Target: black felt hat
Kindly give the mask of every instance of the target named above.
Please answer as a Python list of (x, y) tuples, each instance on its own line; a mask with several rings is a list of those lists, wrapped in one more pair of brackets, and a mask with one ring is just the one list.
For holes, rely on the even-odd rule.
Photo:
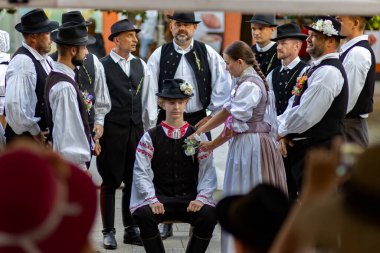
[(179, 99), (188, 98), (192, 96), (193, 96), (193, 86), (182, 79), (165, 79), (163, 82), (163, 88), (161, 92), (155, 94), (159, 97), (173, 99)]
[[(342, 39), (343, 39), (347, 36), (344, 36), (340, 34), (341, 30), (341, 23), (336, 19), (330, 16), (317, 16), (314, 23), (310, 26), (305, 25), (304, 27), (309, 30), (323, 34), (329, 37), (336, 37)], [(334, 31), (330, 30), (334, 28)]]
[(111, 41), (113, 41), (113, 38), (119, 34), (123, 32), (131, 31), (135, 31), (137, 33), (141, 31), (140, 29), (135, 28), (135, 27), (132, 22), (131, 23), (128, 19), (125, 19), (118, 21), (111, 26), (111, 33), (108, 38)]
[(64, 24), (70, 22), (72, 22), (80, 24), (84, 24), (87, 26), (88, 26), (92, 23), (87, 21), (86, 21), (80, 11), (71, 11), (62, 14), (62, 18), (61, 23)]
[(194, 12), (176, 12), (172, 14), (174, 15), (167, 15), (168, 18), (176, 21), (186, 23), (190, 23), (197, 24), (201, 22), (202, 21), (199, 21), (195, 20), (195, 17)]
[(58, 31), (54, 31), (51, 35), (52, 40), (56, 43), (58, 44), (65, 45), (79, 45), (77, 46), (85, 45), (94, 44), (97, 40), (92, 36), (88, 34), (87, 28), (85, 24), (80, 24), (73, 22), (69, 22), (62, 25), (58, 28)]
[(55, 21), (50, 21), (45, 13), (43, 9), (35, 9), (25, 14), (21, 17), (21, 22), (16, 25), (15, 28), (18, 32), (25, 33), (29, 33), (33, 34), (38, 33), (50, 32), (58, 28), (59, 27), (59, 23)]
[(302, 33), (298, 25), (294, 23), (287, 23), (289, 24), (284, 24), (277, 27), (277, 37), (272, 39), (272, 41), (277, 41), (283, 39), (292, 38), (301, 40), (305, 40), (307, 37), (307, 35)]
[(246, 21), (246, 22), (251, 23), (260, 24), (269, 26), (273, 27), (277, 26), (275, 19), (275, 15), (265, 15), (257, 14), (252, 17), (251, 20)]
[(268, 184), (259, 184), (246, 195), (240, 195), (230, 196), (223, 199), (217, 204), (216, 210), (217, 218), (222, 228), (247, 245), (251, 246), (253, 248), (262, 250), (262, 252), (267, 252), (288, 213), (290, 206), (289, 202), (285, 194), (280, 190)]

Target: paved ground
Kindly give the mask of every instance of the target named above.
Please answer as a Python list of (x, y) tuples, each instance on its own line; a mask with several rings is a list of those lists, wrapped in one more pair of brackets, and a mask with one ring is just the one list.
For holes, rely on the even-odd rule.
[[(115, 224), (117, 232), (116, 235), (119, 246), (117, 250), (104, 250), (102, 246), (102, 233), (101, 235), (102, 225), (99, 213), (93, 229), (91, 238), (95, 247), (99, 252), (130, 253), (145, 253), (143, 247), (122, 244), (123, 230), (121, 216), (120, 200), (122, 191), (118, 190), (116, 196), (116, 205)], [(166, 253), (184, 253), (189, 237), (188, 238), (189, 225), (185, 224), (174, 224), (174, 237), (163, 241), (166, 249)], [(374, 101), (374, 111), (370, 116), (368, 123), (369, 123), (369, 128), (370, 142), (371, 144), (380, 142), (380, 82), (377, 82)], [(216, 163), (218, 174), (218, 187), (222, 189), (222, 177), (227, 148), (225, 147), (217, 152)], [(208, 250), (209, 253), (220, 253), (220, 228), (218, 225), (215, 230), (214, 235)], [(95, 182), (99, 183), (100, 179), (96, 172), (94, 164), (90, 167), (93, 172)], [(220, 190), (216, 194), (216, 200), (220, 195)]]

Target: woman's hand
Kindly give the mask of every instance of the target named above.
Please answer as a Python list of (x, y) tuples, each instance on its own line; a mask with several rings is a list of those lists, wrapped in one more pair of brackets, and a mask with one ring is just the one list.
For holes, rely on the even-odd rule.
[(201, 142), (199, 146), (199, 150), (201, 150), (207, 152), (211, 151), (216, 148), (215, 147), (215, 146), (213, 141), (203, 141), (205, 142)]

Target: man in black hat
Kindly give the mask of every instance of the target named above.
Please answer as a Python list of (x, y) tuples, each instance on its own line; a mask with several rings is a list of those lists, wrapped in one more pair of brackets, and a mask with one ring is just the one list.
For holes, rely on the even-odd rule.
[[(105, 116), (111, 109), (111, 102), (106, 80), (103, 66), (95, 55), (91, 53), (88, 53), (85, 58), (82, 65), (78, 66), (74, 69), (75, 75), (75, 79), (78, 84), (84, 99), (86, 102), (87, 114), (89, 118), (88, 120), (93, 139), (95, 143), (94, 152), (96, 156), (100, 151), (99, 140), (102, 136)], [(71, 11), (62, 14), (62, 24), (65, 24), (69, 22), (86, 25), (87, 28), (91, 23), (85, 20), (80, 11)], [(57, 61), (58, 57), (58, 53), (56, 52), (50, 55), (53, 60)]]
[(281, 64), (280, 60), (277, 58), (276, 43), (271, 40), (276, 27), (274, 15), (266, 15), (256, 14), (247, 22), (251, 23), (251, 31), (253, 39), (256, 41), (256, 44), (252, 46), (252, 50), (255, 54), (256, 59), (260, 65), (260, 68), (266, 77), (270, 72), (272, 70)]
[(75, 74), (74, 69), (82, 64), (87, 52), (86, 45), (96, 42), (93, 37), (88, 35), (85, 24), (67, 23), (59, 27), (58, 31), (52, 32), (52, 39), (57, 44), (58, 54), (58, 61), (53, 63), (53, 69), (46, 80), (46, 87), (45, 91), (47, 118), (49, 129), (52, 135), (53, 148), (68, 160), (78, 165), (84, 169), (89, 169), (86, 165), (90, 160), (91, 148), (91, 137), (88, 122), (86, 103), (79, 88), (78, 84), (75, 80)]
[[(292, 96), (292, 88), (296, 85), (297, 79), (301, 72), (307, 65), (304, 61), (302, 61), (298, 55), (302, 45), (302, 41), (306, 39), (307, 35), (301, 33), (299, 26), (293, 23), (277, 26), (277, 37), (272, 39), (272, 40), (277, 42), (277, 56), (281, 61), (281, 65), (272, 70), (267, 77), (267, 83), (274, 92), (276, 100), (276, 107), (277, 115), (281, 115), (287, 107), (289, 98)], [(295, 199), (297, 195), (296, 185), (292, 177), (290, 169), (287, 165), (287, 159), (284, 157), (284, 162), (287, 175), (287, 182), (290, 199)]]
[[(215, 211), (215, 204), (212, 198), (213, 193), (216, 188), (216, 174), (213, 164), (212, 153), (195, 149), (190, 145), (184, 148), (184, 140), (195, 132), (195, 128), (184, 120), (184, 111), (188, 102), (193, 95), (193, 86), (182, 79), (164, 79), (162, 91), (157, 94), (160, 106), (165, 109), (166, 115), (164, 120), (160, 124), (143, 135), (137, 148), (134, 170), (131, 204), (131, 211), (139, 226), (144, 247), (147, 253), (165, 253), (164, 248), (157, 224), (168, 220), (178, 220), (189, 223), (194, 227), (191, 237), (186, 249), (186, 253), (202, 253), (206, 251), (216, 224)], [(206, 134), (198, 137), (207, 141)]]
[(309, 26), (305, 26), (309, 31), (309, 35), (307, 39), (307, 51), (311, 56), (313, 60), (310, 67), (302, 73), (292, 91), (293, 95), (289, 101), (288, 106), (283, 114), (277, 117), (279, 125), (278, 130), (280, 146), (280, 150), (284, 157), (288, 157), (292, 174), (297, 185), (297, 191), (299, 194), (303, 176), (304, 160), (306, 152), (311, 148), (320, 147), (329, 147), (334, 136), (341, 134), (341, 128), (344, 117), (346, 113), (348, 97), (347, 77), (344, 68), (339, 60), (337, 50), (340, 43), (340, 39), (345, 37), (340, 35), (341, 26), (339, 21), (329, 16), (316, 17), (316, 22)]
[(342, 28), (342, 34), (346, 36), (347, 42), (341, 46), (340, 53), (340, 58), (347, 74), (349, 91), (349, 96), (347, 114), (344, 123), (344, 136), (346, 141), (355, 143), (366, 149), (369, 143), (367, 117), (373, 110), (373, 98), (376, 76), (376, 61), (374, 53), (368, 41), (368, 35), (363, 35), (367, 21), (372, 17), (352, 16), (338, 16), (337, 19), (341, 22)]
[(114, 218), (115, 208), (115, 190), (124, 182), (122, 201), (122, 210), (123, 224), (125, 228), (124, 243), (142, 245), (137, 226), (133, 220), (129, 209), (133, 169), (137, 145), (144, 131), (156, 126), (157, 104), (155, 96), (156, 86), (152, 80), (145, 62), (133, 55), (138, 42), (137, 34), (140, 30), (135, 28), (129, 20), (125, 19), (114, 23), (111, 27), (111, 34), (108, 39), (114, 43), (115, 47), (110, 54), (101, 60), (105, 70), (106, 80), (110, 94), (112, 105), (111, 111), (106, 115), (103, 136), (100, 140), (102, 151), (97, 159), (97, 166), (102, 179), (100, 195), (104, 237), (103, 244), (106, 249), (115, 249), (117, 245), (115, 238)]
[(45, 102), (44, 98), (45, 80), (52, 67), (52, 61), (48, 54), (50, 52), (52, 42), (50, 36), (51, 31), (58, 28), (58, 23), (54, 21), (50, 21), (42, 9), (34, 9), (21, 17), (21, 23), (16, 24), (15, 29), (23, 35), (23, 40), (22, 45), (14, 54), (9, 64), (6, 74), (6, 81), (7, 85), (6, 92), (6, 113), (7, 125), (5, 131), (5, 135), (9, 144), (15, 137), (22, 135), (31, 137), (41, 144), (44, 143), (47, 135), (47, 127), (45, 115)]
[[(184, 119), (192, 125), (198, 127), (202, 125), (220, 110), (230, 97), (231, 88), (231, 78), (228, 74), (225, 63), (221, 56), (213, 49), (209, 46), (193, 39), (193, 35), (200, 21), (195, 20), (194, 12), (188, 13), (175, 12), (173, 15), (167, 15), (171, 21), (169, 25), (173, 36), (173, 41), (163, 45), (155, 50), (150, 57), (148, 61), (148, 65), (151, 70), (158, 85), (158, 90), (161, 91), (164, 79), (180, 78), (195, 85), (194, 96), (187, 105), (184, 116)], [(168, 224), (160, 225), (162, 238), (172, 236), (172, 226)], [(165, 111), (161, 108), (158, 115), (157, 124), (165, 119)], [(212, 114), (208, 116), (206, 110), (210, 110)], [(212, 136), (208, 133), (209, 138)]]

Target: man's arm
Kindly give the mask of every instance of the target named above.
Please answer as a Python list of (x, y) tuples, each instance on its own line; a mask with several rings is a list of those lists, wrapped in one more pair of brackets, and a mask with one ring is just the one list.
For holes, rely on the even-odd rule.
[(144, 77), (141, 90), (142, 94), (142, 107), (143, 109), (142, 116), (144, 128), (146, 130), (148, 130), (156, 125), (157, 117), (158, 113), (157, 106), (157, 99), (156, 94), (158, 90), (157, 83), (154, 76), (143, 60), (141, 60), (144, 70)]

